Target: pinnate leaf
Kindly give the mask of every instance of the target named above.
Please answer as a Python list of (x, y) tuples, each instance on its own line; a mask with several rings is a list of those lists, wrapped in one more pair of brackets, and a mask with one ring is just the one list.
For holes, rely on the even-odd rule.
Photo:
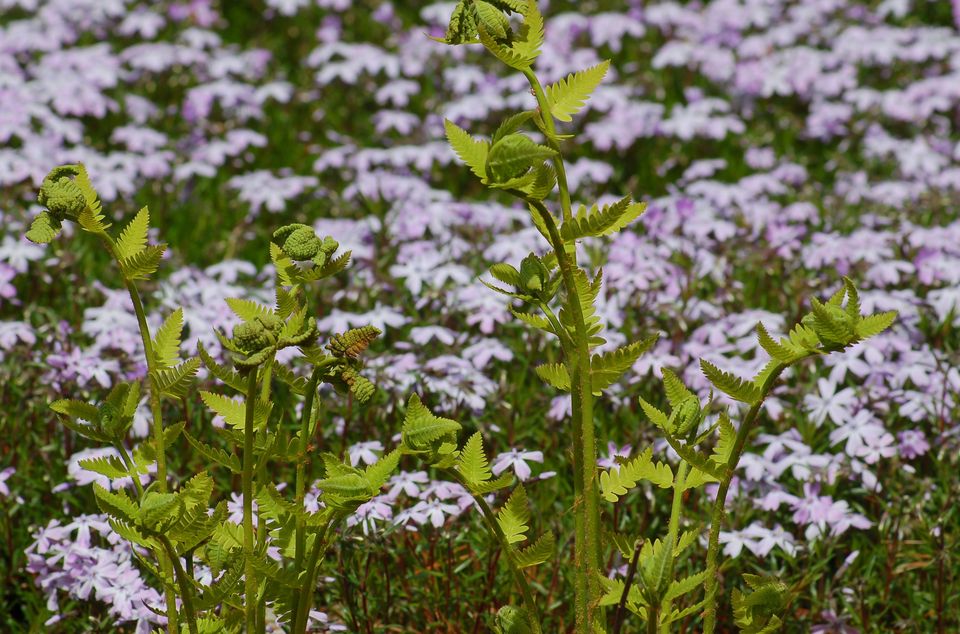
[(597, 65), (570, 75), (554, 84), (547, 86), (545, 90), (551, 115), (561, 121), (568, 122), (572, 120), (572, 116), (581, 110), (592, 93), (602, 81), (608, 71), (610, 63), (608, 59)]
[(530, 514), (524, 487), (520, 483), (508, 499), (507, 503), (501, 508), (497, 516), (497, 521), (506, 538), (508, 543), (517, 543), (526, 540), (525, 534), (529, 528)]
[(724, 372), (706, 360), (701, 358), (700, 364), (703, 373), (714, 386), (734, 399), (752, 405), (756, 404), (762, 397), (760, 391), (752, 382), (744, 381), (732, 374)]
[(146, 247), (149, 227), (149, 211), (147, 207), (143, 207), (126, 226), (122, 231), (116, 242), (117, 256), (122, 259), (130, 257), (137, 254)]

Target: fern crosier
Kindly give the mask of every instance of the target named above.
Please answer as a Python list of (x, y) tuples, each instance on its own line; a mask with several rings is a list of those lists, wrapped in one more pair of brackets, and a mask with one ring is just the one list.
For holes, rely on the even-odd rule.
[[(171, 634), (214, 632), (261, 634), (267, 630), (264, 615), (268, 601), (296, 634), (306, 632), (317, 571), (339, 525), (358, 506), (376, 495), (396, 468), (400, 454), (396, 450), (362, 471), (328, 455), (312, 461), (308, 441), (317, 435), (321, 409), (315, 405), (321, 382), (352, 394), (358, 404), (371, 400), (376, 388), (362, 373), (362, 355), (380, 332), (366, 326), (331, 338), (328, 355), (317, 346), (318, 332), (303, 286), (339, 274), (349, 263), (349, 253), (337, 255), (338, 243), (330, 237), (319, 238), (304, 224), (280, 228), (269, 252), (276, 268), (275, 305), (267, 307), (249, 299), (231, 298), (226, 302), (240, 320), (230, 336), (215, 330), (224, 349), (234, 357), (234, 369), (215, 360), (200, 344), (197, 358), (182, 359), (183, 310), (178, 308), (152, 334), (137, 283), (155, 274), (166, 245), (148, 243), (150, 211), (143, 207), (115, 238), (110, 232), (97, 195), (82, 164), (55, 168), (43, 183), (38, 199), (47, 207), (35, 220), (26, 236), (38, 243), (52, 242), (67, 219), (98, 237), (116, 262), (133, 304), (145, 355), (151, 416), (151, 438), (129, 452), (127, 436), (140, 401), (141, 383), (118, 381), (107, 397), (96, 404), (62, 398), (50, 404), (68, 429), (90, 440), (112, 446), (118, 455), (82, 461), (81, 467), (110, 478), (131, 478), (137, 495), (93, 485), (95, 500), (117, 534), (153, 555), (141, 558), (162, 585), (166, 602), (167, 631)], [(162, 398), (185, 402), (192, 394), (201, 359), (211, 375), (240, 397), (200, 389), (201, 401), (225, 422), (222, 439), (239, 447), (226, 449), (201, 441), (193, 419), (164, 426)], [(188, 478), (168, 478), (165, 449), (182, 435), (208, 468), (222, 468), (241, 479), (242, 524), (229, 522), (225, 501), (213, 504), (213, 480), (205, 471)], [(298, 436), (291, 440), (279, 426), (269, 424), (275, 412), (271, 391), (277, 382), (305, 400)], [(322, 463), (321, 511), (309, 513), (303, 507), (312, 462)], [(294, 500), (284, 500), (277, 484), (263, 480), (274, 472), (271, 465), (285, 463), (295, 466)], [(298, 346), (311, 369), (309, 380), (276, 361), (276, 351)], [(183, 559), (205, 564), (218, 580), (208, 586), (200, 585)], [(284, 557), (279, 563), (267, 555), (267, 546), (277, 547)], [(141, 481), (156, 462), (156, 480), (145, 486)], [(254, 502), (259, 506), (254, 528)]]
[[(564, 166), (563, 145), (574, 135), (557, 133), (557, 122), (570, 122), (584, 107), (611, 67), (605, 61), (543, 87), (531, 66), (543, 44), (543, 18), (534, 0), (503, 5), (477, 0), (460, 0), (453, 13), (444, 43), (456, 45), (479, 41), (495, 58), (524, 75), (537, 102), (537, 109), (508, 116), (488, 140), (474, 136), (451, 121), (444, 122), (448, 140), (455, 153), (488, 188), (508, 193), (526, 204), (533, 223), (553, 251), (546, 258), (531, 254), (517, 268), (505, 262), (490, 266), (490, 275), (500, 284), (484, 282), (489, 288), (528, 305), (528, 310), (510, 310), (518, 319), (558, 339), (563, 362), (537, 365), (534, 372), (553, 388), (570, 393), (572, 414), (570, 432), (574, 479), (574, 559), (575, 631), (579, 634), (607, 631), (606, 606), (616, 606), (612, 632), (619, 633), (628, 610), (646, 621), (647, 632), (668, 632), (671, 624), (702, 612), (706, 634), (714, 632), (719, 591), (718, 541), (726, 493), (764, 401), (786, 369), (797, 362), (838, 351), (879, 332), (893, 323), (893, 313), (861, 316), (858, 294), (851, 280), (824, 304), (812, 299), (812, 311), (786, 338), (776, 342), (759, 326), (760, 344), (773, 358), (753, 380), (742, 380), (703, 359), (701, 369), (714, 388), (749, 407), (736, 428), (727, 412), (709, 400), (705, 405), (667, 368), (663, 373), (669, 413), (641, 400), (642, 409), (681, 459), (675, 470), (664, 463), (654, 463), (648, 453), (597, 476), (593, 400), (618, 381), (656, 340), (653, 336), (598, 355), (591, 351), (604, 342), (604, 325), (596, 307), (602, 284), (602, 271), (592, 275), (577, 265), (578, 241), (620, 232), (643, 213), (645, 206), (626, 197), (611, 205), (582, 205), (574, 212)], [(630, 563), (626, 581), (608, 580), (600, 569), (604, 548), (599, 497), (616, 502), (643, 480), (674, 491), (667, 534), (661, 538), (613, 536), (614, 545)], [(679, 533), (686, 492), (716, 482), (719, 490), (712, 509), (705, 570), (684, 579), (673, 579), (683, 553), (697, 541), (697, 532)], [(529, 597), (524, 596), (525, 621), (539, 628)], [(541, 144), (522, 130), (532, 125), (545, 141)], [(762, 628), (775, 628), (779, 621), (765, 613)], [(545, 202), (556, 189), (558, 214)], [(508, 18), (514, 11), (523, 17), (519, 26)], [(712, 451), (701, 448), (719, 434)], [(706, 587), (702, 600), (692, 597), (700, 587)], [(712, 427), (706, 421), (720, 410)], [(516, 525), (509, 523), (499, 528), (514, 530)]]

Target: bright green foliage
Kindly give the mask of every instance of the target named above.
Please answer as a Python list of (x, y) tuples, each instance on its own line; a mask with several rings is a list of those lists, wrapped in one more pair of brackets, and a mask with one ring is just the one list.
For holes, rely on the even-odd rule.
[(509, 498), (507, 502), (500, 510), (497, 516), (497, 521), (508, 543), (512, 544), (526, 540), (526, 533), (529, 529), (530, 514), (525, 488), (520, 483)]
[(706, 360), (701, 359), (700, 363), (703, 373), (714, 386), (736, 400), (752, 405), (758, 402), (762, 396), (759, 389), (750, 382), (744, 381), (731, 374), (724, 372)]
[(613, 351), (591, 356), (591, 380), (594, 393), (599, 395), (601, 390), (605, 389), (620, 379), (625, 372), (632, 367), (639, 357), (656, 343), (659, 335), (654, 335), (644, 340), (632, 343)]
[(517, 552), (516, 556), (518, 565), (522, 568), (534, 566), (548, 561), (553, 557), (556, 543), (553, 533), (549, 531), (545, 533), (532, 544), (525, 548)]
[[(37, 200), (47, 208), (34, 222), (27, 237), (42, 244), (56, 238), (64, 221), (73, 221), (102, 241), (123, 275), (145, 342), (152, 431), (150, 439), (127, 452), (127, 434), (140, 401), (141, 384), (118, 381), (103, 400), (94, 404), (65, 398), (50, 404), (65, 426), (88, 439), (115, 447), (119, 455), (83, 460), (82, 467), (109, 478), (133, 477), (135, 493), (93, 485), (95, 501), (119, 535), (146, 550), (137, 552), (142, 564), (161, 584), (166, 597), (168, 622), (179, 621), (183, 633), (259, 631), (256, 614), (269, 602), (277, 614), (287, 616), (291, 632), (305, 633), (319, 564), (337, 525), (364, 502), (376, 495), (398, 466), (401, 452), (396, 449), (362, 471), (327, 455), (323, 456), (322, 511), (311, 514), (303, 509), (309, 455), (306, 447), (322, 410), (314, 405), (321, 381), (352, 395), (355, 405), (369, 401), (376, 388), (362, 374), (361, 356), (380, 333), (375, 327), (360, 327), (332, 337), (324, 352), (317, 344), (316, 322), (302, 286), (341, 272), (349, 261), (349, 253), (337, 256), (338, 241), (317, 235), (307, 225), (293, 224), (279, 228), (273, 235), (269, 251), (277, 271), (274, 308), (241, 297), (227, 302), (241, 321), (230, 336), (215, 332), (234, 366), (219, 363), (199, 344), (197, 358), (181, 359), (184, 313), (178, 307), (152, 334), (136, 283), (157, 271), (165, 246), (148, 244), (150, 211), (143, 207), (115, 238), (111, 237), (99, 200), (82, 165), (55, 168), (45, 180)], [(200, 389), (199, 398), (228, 424), (216, 432), (224, 441), (238, 446), (225, 448), (201, 440), (181, 423), (163, 425), (161, 396), (185, 400), (195, 395), (193, 385), (201, 360), (213, 378), (240, 397)], [(214, 482), (206, 470), (186, 479), (168, 478), (165, 449), (182, 433), (201, 462), (240, 476), (245, 503), (242, 524), (228, 523), (225, 501), (214, 502)], [(273, 423), (273, 379), (307, 400), (299, 433), (291, 439)], [(281, 461), (296, 467), (295, 500), (285, 500), (272, 482), (260, 482)], [(308, 379), (275, 361), (275, 353), (290, 346), (303, 349), (303, 362), (313, 367)], [(280, 564), (267, 555), (263, 533), (253, 531), (252, 500), (258, 501), (260, 520), (285, 558)], [(217, 581), (202, 588), (180, 561), (185, 557), (209, 567)], [(477, 487), (484, 492), (508, 484), (508, 479), (486, 480)], [(156, 462), (156, 479), (145, 487), (140, 480)], [(413, 423), (414, 439), (433, 437)], [(307, 548), (317, 555), (308, 560)], [(428, 415), (413, 422), (431, 420)], [(178, 489), (171, 482), (184, 482)]]
[(603, 80), (609, 68), (610, 60), (605, 60), (597, 65), (570, 75), (556, 83), (546, 87), (546, 93), (551, 115), (561, 121), (568, 122), (572, 120), (572, 116), (581, 110), (590, 96)]
[(492, 475), (483, 446), (482, 435), (477, 431), (468, 440), (460, 452), (456, 468), (470, 487), (473, 488), (491, 479)]
[(539, 377), (552, 386), (563, 391), (570, 391), (571, 387), (570, 375), (566, 367), (562, 364), (543, 364), (535, 368), (535, 371)]
[(160, 367), (169, 368), (174, 366), (178, 363), (180, 354), (180, 347), (183, 324), (183, 313), (182, 308), (178, 308), (170, 314), (157, 331), (152, 343), (155, 360)]
[(117, 241), (116, 246), (118, 257), (124, 259), (135, 255), (143, 250), (147, 244), (150, 217), (148, 208), (143, 207), (122, 231)]
[(147, 280), (158, 268), (167, 245), (148, 245), (138, 252), (131, 256), (121, 259), (119, 263), (124, 276), (129, 280)]
[(600, 208), (595, 204), (588, 211), (585, 205), (581, 205), (576, 215), (560, 227), (561, 236), (568, 241), (589, 237), (605, 236), (620, 231), (640, 216), (646, 210), (646, 203), (633, 203), (628, 196), (615, 203)]
[(514, 133), (502, 138), (492, 145), (487, 155), (484, 171), (491, 186), (516, 189), (529, 185), (534, 181), (536, 174), (531, 171), (535, 166), (556, 156), (556, 151), (551, 148), (536, 143), (524, 134)]
[(611, 469), (601, 472), (600, 477), (600, 488), (602, 496), (610, 502), (616, 502), (643, 479), (661, 488), (670, 488), (673, 484), (673, 472), (667, 463), (652, 461), (652, 448), (648, 448), (637, 457)]
[(646, 541), (641, 551), (639, 561), (639, 569), (644, 593), (650, 602), (659, 602), (670, 582), (668, 576), (673, 560), (673, 545), (672, 536), (668, 536), (665, 540)]
[(427, 451), (442, 443), (455, 443), (456, 433), (461, 429), (461, 425), (453, 420), (436, 416), (430, 412), (422, 402), (417, 394), (412, 394), (408, 400), (406, 413), (402, 427), (402, 445), (411, 452), (418, 452)]
[(740, 631), (744, 634), (771, 634), (780, 630), (783, 625), (780, 615), (785, 608), (787, 596), (787, 586), (779, 580), (756, 575), (746, 574), (744, 578), (751, 590), (747, 595), (737, 589), (733, 589), (732, 602), (735, 622)]

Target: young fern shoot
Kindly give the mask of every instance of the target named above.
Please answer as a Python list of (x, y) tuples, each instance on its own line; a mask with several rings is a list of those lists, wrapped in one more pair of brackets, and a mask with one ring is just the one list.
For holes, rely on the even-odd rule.
[[(668, 632), (671, 624), (702, 612), (705, 633), (714, 632), (719, 591), (719, 538), (727, 492), (764, 400), (784, 370), (804, 359), (837, 351), (884, 330), (896, 317), (892, 312), (862, 317), (856, 290), (850, 281), (824, 305), (813, 299), (813, 311), (779, 344), (759, 326), (760, 342), (773, 359), (753, 381), (743, 381), (703, 361), (701, 369), (716, 389), (750, 406), (736, 428), (724, 410), (706, 433), (701, 430), (713, 403), (702, 404), (672, 371), (663, 371), (664, 384), (671, 410), (668, 414), (641, 400), (645, 415), (658, 427), (681, 460), (675, 471), (666, 463), (653, 461), (652, 450), (598, 475), (593, 409), (603, 390), (615, 383), (656, 340), (656, 335), (598, 355), (592, 351), (603, 342), (604, 326), (596, 313), (596, 299), (601, 290), (602, 270), (592, 275), (577, 264), (577, 242), (582, 239), (605, 236), (629, 226), (646, 208), (627, 197), (611, 205), (573, 208), (565, 173), (562, 145), (574, 136), (557, 132), (556, 122), (571, 122), (608, 71), (607, 61), (543, 88), (532, 67), (543, 43), (544, 21), (535, 0), (459, 0), (442, 43), (454, 45), (480, 43), (501, 62), (524, 75), (537, 102), (537, 109), (508, 116), (488, 140), (473, 136), (450, 120), (445, 123), (448, 140), (458, 156), (488, 188), (505, 192), (523, 202), (550, 249), (546, 255), (528, 254), (517, 267), (502, 262), (491, 266), (489, 288), (530, 306), (530, 311), (510, 310), (521, 321), (558, 338), (563, 362), (540, 365), (535, 372), (549, 385), (571, 395), (570, 439), (573, 457), (575, 553), (574, 557), (575, 631), (579, 634), (607, 631), (606, 606), (616, 606), (612, 630), (620, 632), (627, 609), (646, 621), (647, 632)], [(643, 480), (674, 492), (667, 535), (655, 540), (613, 534), (612, 541), (630, 563), (626, 581), (608, 579), (601, 569), (600, 497), (613, 503)], [(715, 482), (719, 488), (711, 513), (705, 570), (676, 580), (679, 559), (697, 542), (698, 531), (679, 533), (685, 492)], [(783, 585), (777, 581), (750, 576), (751, 595), (733, 594), (734, 619), (743, 632), (773, 632), (781, 622), (774, 613), (783, 603)], [(679, 600), (705, 585), (704, 598), (676, 607)], [(719, 430), (719, 440), (710, 454), (698, 448)], [(524, 599), (527, 621), (535, 621), (536, 611)], [(525, 127), (541, 134), (542, 144), (521, 130)], [(557, 203), (552, 211), (547, 200), (556, 192)], [(510, 16), (520, 16), (520, 27), (515, 28)]]
[[(148, 244), (149, 212), (144, 207), (115, 239), (110, 235), (97, 196), (82, 165), (56, 167), (44, 181), (38, 199), (46, 208), (34, 221), (26, 237), (39, 244), (53, 241), (66, 220), (99, 237), (118, 265), (136, 312), (145, 354), (153, 418), (151, 440), (128, 452), (126, 441), (141, 394), (140, 382), (119, 382), (99, 405), (61, 398), (50, 405), (68, 428), (84, 438), (114, 447), (120, 456), (84, 460), (80, 466), (110, 478), (131, 477), (137, 495), (93, 485), (96, 503), (119, 535), (154, 555), (139, 558), (161, 583), (165, 591), (167, 627), (169, 633), (266, 633), (268, 607), (275, 621), (287, 624), (289, 632), (304, 634), (308, 628), (318, 569), (342, 521), (378, 493), (397, 466), (401, 452), (392, 451), (362, 471), (329, 454), (321, 454), (320, 510), (308, 513), (303, 504), (312, 462), (308, 443), (320, 421), (317, 389), (324, 382), (363, 405), (377, 389), (361, 373), (361, 355), (381, 333), (368, 325), (333, 336), (324, 348), (317, 344), (319, 334), (303, 287), (345, 270), (351, 254), (336, 255), (339, 245), (331, 237), (319, 238), (308, 225), (287, 225), (274, 232), (269, 253), (277, 272), (274, 307), (239, 297), (226, 302), (239, 320), (231, 334), (215, 331), (222, 348), (233, 358), (223, 365), (200, 344), (197, 357), (181, 361), (182, 309), (171, 312), (152, 337), (136, 283), (157, 271), (165, 246)], [(190, 394), (201, 360), (213, 378), (240, 395), (240, 400), (218, 392), (199, 390), (199, 397), (211, 412), (223, 418), (225, 429), (215, 430), (228, 447), (205, 443), (189, 421), (163, 426), (161, 398), (185, 399)], [(211, 506), (215, 482), (208, 472), (215, 467), (242, 478), (242, 524), (229, 521), (225, 500)], [(165, 450), (182, 435), (208, 468), (178, 484), (166, 465)], [(276, 421), (271, 390), (277, 385), (305, 399), (303, 414), (292, 438)], [(293, 502), (283, 497), (278, 484), (268, 480), (268, 465), (292, 465), (296, 474)], [(276, 361), (276, 352), (291, 347), (300, 348), (309, 379)], [(194, 562), (207, 568), (215, 581), (205, 587), (196, 580)], [(144, 488), (140, 480), (152, 463), (156, 463), (156, 479)], [(280, 550), (279, 562), (268, 554), (268, 546)]]
[[(653, 337), (604, 354), (591, 354), (603, 341), (603, 325), (596, 313), (596, 299), (601, 287), (602, 272), (592, 275), (578, 265), (576, 243), (582, 238), (607, 235), (625, 227), (642, 213), (645, 207), (627, 197), (612, 205), (581, 207), (574, 214), (561, 145), (570, 136), (557, 133), (556, 121), (569, 122), (604, 78), (610, 64), (606, 61), (544, 88), (532, 68), (544, 41), (544, 21), (535, 0), (461, 0), (455, 7), (444, 42), (453, 45), (480, 43), (502, 63), (524, 75), (538, 104), (537, 110), (521, 112), (506, 118), (489, 141), (474, 137), (451, 121), (446, 122), (447, 135), (453, 149), (488, 188), (503, 191), (524, 202), (550, 250), (544, 257), (531, 252), (518, 269), (506, 263), (493, 265), (489, 273), (504, 286), (488, 283), (489, 288), (530, 305), (537, 313), (513, 311), (517, 318), (558, 338), (564, 362), (539, 367), (536, 372), (548, 384), (571, 395), (572, 409), (570, 439), (573, 452), (575, 547), (574, 577), (576, 632), (591, 632), (604, 627), (601, 585), (601, 534), (596, 445), (593, 412), (595, 398), (618, 379), (654, 341)], [(558, 212), (549, 210), (547, 200), (557, 190)], [(541, 133), (545, 142), (537, 143), (523, 128)], [(514, 29), (509, 17), (513, 13), (521, 18), (520, 28)]]

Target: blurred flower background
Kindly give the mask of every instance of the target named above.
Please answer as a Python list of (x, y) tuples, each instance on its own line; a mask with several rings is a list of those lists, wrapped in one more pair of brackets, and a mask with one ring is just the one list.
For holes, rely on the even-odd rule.
[[(52, 165), (83, 161), (115, 223), (147, 204), (170, 249), (161, 282), (148, 289), (148, 310), (184, 306), (188, 349), (221, 350), (211, 328), (234, 325), (224, 298), (255, 295), (270, 302), (266, 244), (275, 225), (306, 222), (353, 251), (355, 266), (322, 292), (322, 333), (371, 323), (387, 333), (372, 355), (372, 377), (381, 388), (372, 407), (329, 409), (322, 442), (357, 465), (373, 463), (399, 432), (398, 404), (414, 389), (436, 410), (482, 432), (495, 453), (492, 468), (528, 482), (536, 523), (568, 537), (567, 397), (547, 393), (531, 369), (557, 351), (513, 321), (506, 304), (477, 281), (490, 262), (519, 260), (541, 244), (523, 209), (484, 195), (443, 139), (443, 118), (490, 133), (503, 111), (536, 107), (522, 77), (506, 75), (479, 50), (444, 47), (425, 36), (442, 35), (453, 4), (373, 0), (140, 1), (136, 0), (0, 0), (0, 506), (0, 631), (150, 631), (162, 600), (130, 549), (92, 509), (91, 474), (76, 464), (91, 451), (58, 423), (45, 404), (63, 394), (101, 396), (116, 379), (143, 376), (135, 316), (106, 257), (91, 246), (41, 248), (20, 238), (38, 207), (34, 192)], [(831, 294), (847, 274), (861, 287), (864, 312), (899, 310), (895, 327), (814, 369), (799, 369), (768, 403), (762, 432), (738, 473), (723, 547), (737, 572), (778, 573), (792, 589), (786, 627), (792, 632), (948, 632), (960, 629), (957, 551), (960, 354), (960, 2), (941, 0), (540, 1), (548, 17), (547, 42), (536, 69), (547, 82), (610, 57), (613, 66), (566, 146), (577, 203), (609, 202), (628, 193), (650, 204), (636, 229), (583, 246), (583, 260), (605, 271), (601, 315), (615, 330), (609, 346), (660, 331), (661, 338), (598, 413), (604, 466), (650, 445), (654, 434), (637, 408), (637, 395), (659, 402), (659, 368), (674, 368), (705, 396), (709, 386), (694, 363), (702, 355), (726, 370), (750, 376), (766, 361), (752, 333), (756, 321), (781, 334), (804, 312), (809, 296)], [(351, 518), (348, 536), (329, 558), (340, 573), (321, 582), (317, 629), (357, 632), (480, 632), (511, 587), (463, 489), (411, 466)], [(620, 527), (648, 534), (664, 523), (670, 504), (661, 491), (641, 490), (606, 510)], [(545, 565), (537, 578), (550, 631), (563, 631), (573, 601), (562, 569)], [(178, 413), (199, 430), (218, 424), (197, 407)], [(187, 471), (188, 451), (182, 446), (171, 457)], [(622, 560), (610, 558), (610, 574), (622, 574)], [(146, 410), (134, 430), (146, 436)]]

